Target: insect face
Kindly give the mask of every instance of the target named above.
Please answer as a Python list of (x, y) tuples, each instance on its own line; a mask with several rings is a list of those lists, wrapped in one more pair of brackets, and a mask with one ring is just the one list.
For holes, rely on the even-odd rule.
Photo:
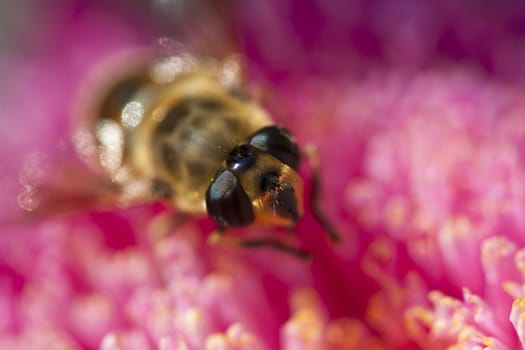
[(301, 215), (302, 209), (300, 206), (301, 201), (297, 197), (294, 184), (297, 185), (297, 179), (293, 179), (296, 181), (290, 181), (284, 177), (274, 172), (271, 172), (262, 174), (260, 181), (261, 190), (264, 192), (263, 198), (261, 202), (263, 207), (265, 206), (271, 208), (271, 215), (283, 220), (283, 224), (287, 224), (292, 225), (297, 223)]
[(302, 201), (303, 181), (294, 169), (282, 161), (283, 160), (297, 167), (299, 160), (297, 146), (290, 134), (285, 129), (273, 126), (263, 128), (250, 137), (247, 144), (242, 144), (232, 150), (226, 159), (225, 166), (217, 175), (207, 191), (206, 200), (208, 214), (213, 218), (220, 227), (239, 226), (247, 225), (255, 221), (263, 223), (286, 226), (292, 226), (298, 221), (302, 214)]

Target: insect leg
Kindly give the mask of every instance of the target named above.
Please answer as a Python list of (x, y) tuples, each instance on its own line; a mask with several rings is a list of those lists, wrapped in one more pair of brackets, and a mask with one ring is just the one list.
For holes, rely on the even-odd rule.
[(212, 233), (208, 241), (212, 244), (223, 243), (237, 245), (246, 248), (251, 249), (265, 247), (272, 248), (305, 260), (311, 260), (311, 254), (298, 248), (292, 246), (278, 240), (270, 238), (246, 239), (242, 239), (235, 237), (225, 235), (225, 229), (218, 228)]
[(263, 238), (259, 239), (240, 240), (238, 244), (242, 247), (253, 249), (251, 248), (267, 247), (275, 249), (295, 256), (302, 259), (307, 260), (311, 260), (312, 258), (311, 254), (307, 252), (277, 240), (269, 238)]
[(310, 200), (311, 207), (314, 215), (333, 242), (339, 242), (342, 240), (340, 235), (326, 216), (319, 206), (319, 202), (321, 189), (319, 156), (315, 145), (309, 144), (303, 149), (303, 153), (309, 161), (312, 174), (312, 194)]

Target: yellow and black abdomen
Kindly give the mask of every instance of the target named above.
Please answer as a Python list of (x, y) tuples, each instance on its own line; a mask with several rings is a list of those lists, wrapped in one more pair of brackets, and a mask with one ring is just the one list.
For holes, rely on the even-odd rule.
[(212, 76), (204, 74), (194, 73), (183, 76), (171, 83), (163, 86), (155, 93), (156, 98), (146, 103), (143, 119), (135, 130), (130, 135), (130, 161), (137, 172), (151, 180), (152, 186), (163, 196), (171, 200), (180, 210), (192, 213), (206, 213), (205, 193), (217, 172), (223, 166), (228, 154), (257, 130), (270, 123), (270, 119), (260, 107), (253, 103), (234, 96)]

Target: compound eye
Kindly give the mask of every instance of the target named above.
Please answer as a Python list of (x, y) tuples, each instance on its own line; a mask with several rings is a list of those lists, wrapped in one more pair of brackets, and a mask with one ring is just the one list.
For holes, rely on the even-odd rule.
[(240, 145), (231, 151), (226, 161), (228, 168), (233, 171), (238, 171), (246, 169), (251, 166), (255, 162), (256, 156), (255, 151), (250, 146), (246, 145)]
[(218, 226), (223, 228), (244, 226), (253, 222), (255, 217), (253, 212), (252, 205), (249, 198), (243, 189), (236, 176), (230, 170), (222, 170), (210, 185), (206, 193), (206, 204), (208, 215), (216, 222)]
[(249, 144), (259, 149), (268, 153), (285, 164), (291, 167), (292, 169), (297, 170), (299, 163), (299, 149), (292, 135), (286, 129), (276, 126), (267, 126), (256, 132), (249, 140)]

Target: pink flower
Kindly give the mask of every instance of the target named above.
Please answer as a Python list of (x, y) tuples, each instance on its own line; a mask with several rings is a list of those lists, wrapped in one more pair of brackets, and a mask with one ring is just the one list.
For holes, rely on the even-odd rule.
[[(515, 3), (489, 4), (408, 1), (338, 2), (331, 3), (290, 1), (236, 2), (222, 9), (237, 36), (241, 52), (247, 56), (248, 78), (267, 93), (265, 102), (279, 123), (291, 129), (302, 145), (312, 142), (319, 148), (323, 183), (322, 206), (344, 237), (340, 245), (331, 244), (309, 210), (296, 229), (299, 244), (314, 254), (311, 264), (272, 250), (246, 251), (236, 247), (209, 247), (205, 237), (212, 227), (208, 220), (192, 220), (165, 237), (154, 235), (148, 228), (160, 207), (147, 205), (104, 212), (88, 211), (19, 224), (3, 223), (0, 243), (0, 349), (92, 348), (113, 349), (445, 349), (517, 349), (525, 346), (525, 249), (525, 221), (525, 166), (523, 162), (525, 123), (523, 52), (525, 8)], [(19, 17), (20, 4), (4, 9), (12, 19), (31, 18), (33, 39), (15, 31), (17, 40), (4, 41), (12, 50), (0, 53), (0, 68), (8, 82), (0, 95), (3, 117), (0, 121), (0, 135), (5, 146), (0, 151), (4, 173), (0, 181), (3, 197), (0, 206), (4, 222), (16, 217), (19, 206), (31, 206), (28, 178), (39, 179), (51, 170), (53, 163), (72, 156), (68, 130), (76, 94), (92, 69), (109, 56), (128, 49), (149, 45), (160, 29), (147, 8), (81, 1), (71, 4), (56, 1), (52, 12), (34, 4)], [(302, 168), (307, 184), (312, 184), (308, 165)], [(193, 37), (184, 30), (182, 36), (198, 42), (200, 33)], [(175, 15), (178, 2), (171, 2), (169, 15)], [(252, 227), (244, 233), (263, 232), (269, 229)], [(211, 28), (218, 17), (206, 17)], [(167, 27), (168, 33), (180, 33), (178, 28)]]

